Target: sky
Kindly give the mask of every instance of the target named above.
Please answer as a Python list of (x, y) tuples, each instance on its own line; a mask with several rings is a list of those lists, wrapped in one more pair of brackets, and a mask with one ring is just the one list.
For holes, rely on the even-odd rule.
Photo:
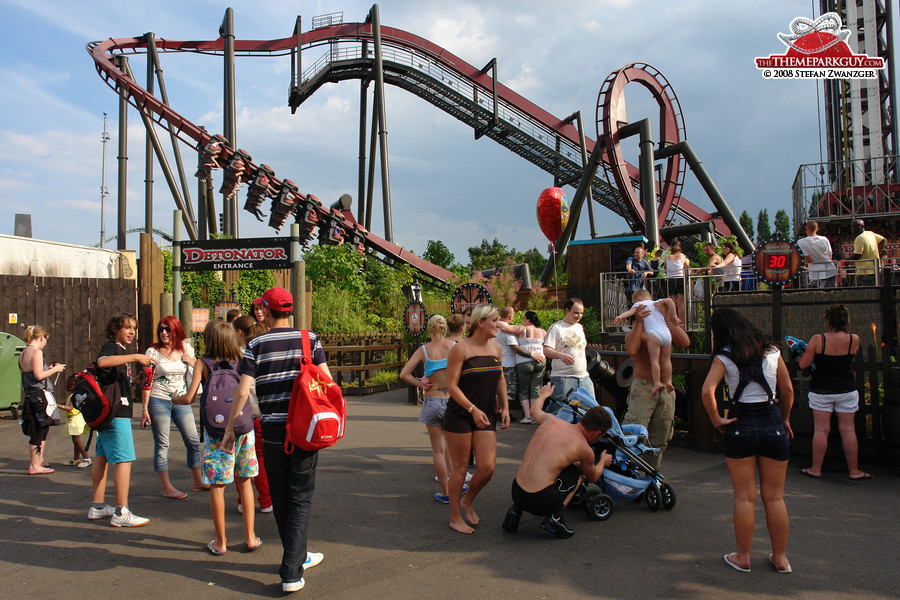
[[(430, 0), (387, 0), (379, 4), (381, 23), (424, 37), (477, 67), (497, 57), (500, 82), (560, 119), (581, 109), (588, 137), (596, 138), (595, 114), (599, 90), (608, 74), (634, 61), (652, 64), (669, 80), (682, 106), (687, 138), (736, 215), (783, 209), (792, 216), (791, 185), (800, 164), (821, 162), (819, 85), (812, 81), (764, 80), (753, 59), (786, 50), (775, 34), (787, 32), (794, 17), (815, 15), (810, 1), (764, 0), (731, 3), (718, 0), (560, 0), (554, 3), (523, 0), (434, 2)], [(223, 2), (212, 0), (138, 2), (117, 0), (74, 1), (0, 0), (0, 234), (13, 234), (15, 213), (31, 213), (34, 238), (87, 245), (100, 241), (103, 113), (108, 113), (106, 233), (116, 231), (118, 98), (98, 75), (84, 45), (90, 41), (153, 34), (175, 40), (215, 40), (227, 6), (232, 5), (237, 39), (280, 39), (291, 35), (298, 13), (306, 31), (314, 16), (342, 11), (344, 23), (364, 21), (372, 4), (355, 0), (340, 2)], [(472, 129), (408, 92), (386, 85), (386, 105), (394, 242), (420, 255), (429, 240), (442, 240), (461, 263), (468, 263), (467, 248), (495, 239), (519, 250), (548, 247), (534, 214), (538, 194), (554, 184), (551, 176), (486, 137), (476, 141)], [(237, 145), (326, 204), (357, 190), (359, 82), (324, 85), (292, 115), (287, 104), (290, 68), (289, 57), (237, 57)], [(169, 53), (160, 55), (169, 98), (174, 110), (213, 133), (223, 130), (222, 57)], [(144, 128), (133, 108), (128, 120), (128, 226), (141, 227), (144, 221)], [(158, 169), (154, 195), (154, 226), (171, 232), (175, 204)], [(648, 93), (626, 87), (629, 121), (656, 116)], [(596, 204), (595, 221), (600, 236), (627, 232), (625, 220)], [(689, 171), (682, 196), (710, 213), (715, 209)], [(267, 237), (276, 232), (241, 209), (241, 237)], [(379, 195), (373, 215), (373, 233), (384, 235)], [(138, 81), (146, 81), (144, 56), (130, 59)], [(326, 51), (317, 47), (302, 57), (308, 65)], [(636, 137), (625, 154), (636, 165)], [(128, 249), (138, 249), (138, 234), (128, 235)], [(577, 238), (588, 239), (588, 226), (580, 225)], [(196, 160), (190, 154), (186, 166), (192, 176)], [(191, 196), (196, 203), (196, 185), (191, 178)]]

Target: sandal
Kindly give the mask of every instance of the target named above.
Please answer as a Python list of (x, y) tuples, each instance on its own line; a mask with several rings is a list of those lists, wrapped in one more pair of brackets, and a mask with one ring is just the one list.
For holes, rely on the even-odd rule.
[(188, 495), (187, 493), (176, 490), (174, 493), (168, 493), (164, 492), (162, 497), (169, 499), (176, 500), (185, 499)]
[(247, 545), (247, 550), (248, 552), (252, 552), (256, 550), (262, 545), (263, 545), (263, 541), (258, 537), (256, 538), (257, 542), (254, 546)]
[(214, 541), (209, 542), (206, 547), (210, 554), (217, 556), (222, 556), (226, 553), (227, 549), (220, 551), (216, 550), (214, 546), (217, 540), (212, 540)]

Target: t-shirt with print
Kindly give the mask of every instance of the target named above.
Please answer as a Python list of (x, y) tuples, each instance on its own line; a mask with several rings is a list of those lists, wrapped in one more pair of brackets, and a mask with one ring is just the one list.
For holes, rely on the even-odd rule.
[(587, 376), (586, 345), (586, 340), (583, 329), (580, 323), (570, 324), (562, 320), (555, 323), (549, 328), (543, 344), (557, 351), (572, 356), (575, 360), (571, 366), (558, 359), (551, 359), (552, 377), (574, 377), (581, 378)]
[[(134, 389), (135, 373), (135, 367), (131, 362), (116, 367), (104, 368), (99, 369), (99, 382), (101, 389), (117, 381), (121, 402), (121, 406), (113, 417), (132, 419), (132, 407), (135, 397)], [(113, 340), (108, 340), (102, 347), (98, 355), (97, 360), (103, 357), (123, 355), (127, 354), (126, 349)]]
[(171, 360), (167, 358), (156, 348), (151, 346), (147, 349), (146, 354), (157, 361), (154, 372), (150, 396), (155, 398), (168, 399), (185, 394), (187, 390), (187, 382), (186, 375), (188, 367), (183, 359), (196, 357), (191, 344), (185, 343), (182, 355), (178, 360)]
[[(300, 371), (300, 359), (303, 355), (301, 331), (293, 328), (275, 328), (254, 338), (248, 343), (238, 368), (239, 374), (254, 377), (260, 413), (260, 423), (263, 440), (280, 443), (285, 440), (285, 429), (293, 384)], [(313, 355), (311, 359), (312, 363), (318, 365), (326, 362), (326, 356), (316, 333), (310, 332), (310, 346)]]

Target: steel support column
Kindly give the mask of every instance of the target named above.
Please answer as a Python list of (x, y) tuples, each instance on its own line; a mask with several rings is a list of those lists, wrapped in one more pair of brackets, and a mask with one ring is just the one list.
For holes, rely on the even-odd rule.
[[(580, 147), (583, 168), (587, 166), (588, 158), (586, 147), (586, 141), (583, 126), (582, 112), (579, 110), (565, 119), (565, 123), (570, 123), (575, 120), (579, 133)], [(596, 232), (593, 208), (593, 197), (590, 185), (587, 190), (587, 204), (589, 220), (590, 235), (591, 239), (596, 239), (598, 236)], [(572, 235), (574, 240), (575, 229), (573, 229)], [(580, 215), (574, 217), (578, 219)]]
[(655, 159), (660, 160), (679, 153), (685, 158), (694, 174), (728, 227), (735, 236), (738, 242), (745, 253), (752, 253), (755, 247), (740, 224), (703, 165), (687, 141), (683, 141), (655, 151)]
[[(185, 171), (180, 148), (174, 126), (168, 122), (167, 127), (169, 133), (172, 146), (173, 154), (178, 172), (186, 211), (189, 220), (195, 223), (195, 229), (198, 219), (194, 213), (187, 175)], [(166, 106), (170, 106), (165, 83), (163, 71), (156, 47), (155, 39), (150, 38), (147, 43), (148, 49), (148, 55), (152, 60), (156, 76), (160, 91), (160, 98)]]
[[(357, 211), (357, 218), (359, 222), (363, 222), (366, 205), (366, 159), (367, 161), (366, 150), (367, 100), (368, 88), (368, 80), (362, 79), (360, 85), (359, 131), (359, 153)], [(363, 46), (365, 54), (365, 43)]]
[[(220, 30), (224, 43), (224, 114), (223, 135), (232, 149), (237, 150), (236, 131), (235, 82), (235, 75), (234, 66), (235, 62), (234, 45), (235, 39), (234, 28), (233, 9), (229, 7), (226, 11)], [(239, 236), (237, 221), (237, 205), (235, 193), (223, 198), (225, 233), (235, 238)]]
[[(153, 148), (149, 130), (146, 135), (145, 146), (145, 217), (144, 232), (148, 234), (152, 234), (153, 224), (153, 169), (154, 165), (153, 156)], [(154, 79), (153, 60), (149, 52), (149, 48), (154, 46), (154, 34), (149, 32), (145, 34), (145, 39), (148, 49), (147, 72), (147, 85), (146, 90), (152, 95), (154, 94), (155, 84)]]
[(658, 217), (654, 179), (654, 160), (652, 130), (651, 120), (646, 118), (620, 127), (619, 132), (619, 140), (638, 134), (640, 150), (639, 159), (639, 168), (641, 203), (644, 212), (645, 230), (645, 236), (653, 247), (659, 243)]
[[(155, 131), (153, 119), (150, 116), (148, 109), (139, 105), (139, 112), (146, 130), (153, 149), (155, 152), (161, 169), (169, 186), (170, 191), (182, 216), (191, 240), (197, 240), (197, 232), (195, 226), (185, 211), (184, 202), (161, 145)], [(133, 78), (130, 68), (126, 65), (127, 73)]]
[[(120, 87), (119, 92), (120, 96), (119, 101), (118, 154), (117, 159), (118, 163), (117, 202), (117, 250), (127, 250), (126, 230), (127, 226), (126, 214), (127, 204), (127, 130), (128, 94), (124, 87)], [(129, 72), (127, 56), (117, 55), (115, 59), (115, 66), (125, 74)]]
[[(602, 162), (603, 144), (598, 142), (595, 145), (586, 165), (577, 189), (570, 205), (570, 213), (578, 214), (597, 171)], [(557, 268), (568, 241), (576, 225), (575, 219), (570, 219), (565, 229), (560, 236), (554, 243), (554, 251), (547, 263), (541, 276), (541, 282), (542, 286), (548, 286), (553, 273)]]
[(377, 3), (371, 7), (369, 15), (373, 30), (375, 58), (375, 90), (378, 119), (380, 161), (382, 172), (382, 187), (385, 237), (386, 241), (393, 241), (392, 230), (392, 222), (390, 196), (390, 187), (385, 105), (384, 94), (384, 80), (382, 46), (380, 24), (379, 9)]

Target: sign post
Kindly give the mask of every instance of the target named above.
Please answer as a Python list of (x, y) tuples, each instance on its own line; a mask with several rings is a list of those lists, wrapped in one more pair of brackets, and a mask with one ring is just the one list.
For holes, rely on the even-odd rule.
[(752, 256), (752, 267), (759, 281), (763, 282), (773, 287), (772, 308), (773, 338), (777, 340), (782, 340), (782, 290), (784, 286), (796, 281), (804, 261), (803, 253), (796, 243), (782, 238), (777, 237), (767, 241), (756, 248)]

